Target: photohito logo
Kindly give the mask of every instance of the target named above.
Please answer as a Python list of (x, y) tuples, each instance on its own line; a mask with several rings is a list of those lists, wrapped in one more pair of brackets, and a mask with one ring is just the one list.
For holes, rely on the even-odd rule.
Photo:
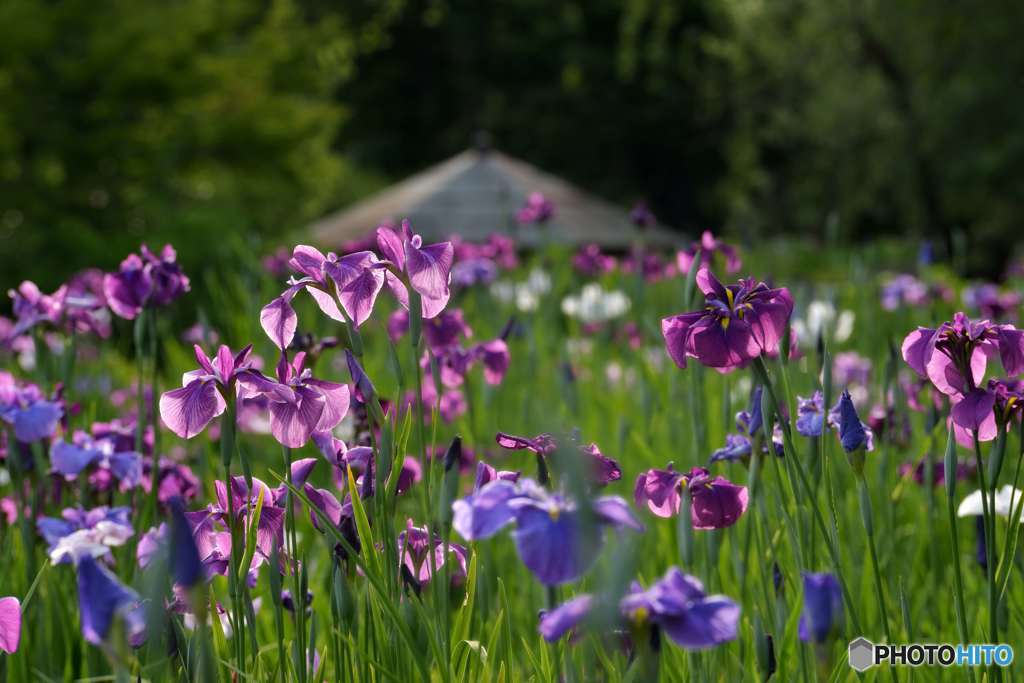
[(860, 673), (875, 665), (887, 663), (893, 666), (983, 666), (996, 665), (1002, 667), (1008, 667), (1014, 660), (1014, 650), (1009, 644), (948, 644), (950, 643), (874, 644), (862, 636), (849, 643), (848, 652), (849, 666)]

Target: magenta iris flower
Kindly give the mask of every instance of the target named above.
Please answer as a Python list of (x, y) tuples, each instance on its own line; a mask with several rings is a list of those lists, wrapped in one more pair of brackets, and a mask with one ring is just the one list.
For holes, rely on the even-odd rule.
[(601, 528), (609, 526), (616, 529), (630, 528), (641, 532), (643, 528), (624, 499), (617, 496), (596, 497), (590, 501), (590, 516), (595, 528), (593, 533), (586, 533), (576, 501), (562, 494), (548, 492), (531, 479), (523, 479), (517, 483), (499, 479), (484, 485), (475, 494), (453, 502), (453, 528), (468, 541), (490, 537), (512, 522), (517, 526), (513, 535), (519, 557), (530, 571), (545, 585), (555, 585), (573, 581), (583, 575), (597, 558), (604, 540)]
[(712, 478), (706, 469), (695, 467), (687, 474), (675, 471), (671, 462), (666, 470), (652, 469), (638, 475), (634, 489), (634, 495), (637, 506), (646, 505), (653, 514), (660, 517), (670, 517), (680, 513), (683, 486), (687, 489), (691, 500), (690, 517), (694, 528), (703, 530), (726, 528), (736, 523), (748, 507), (748, 492), (746, 487), (734, 484), (720, 476)]
[(677, 263), (680, 273), (688, 274), (693, 263), (699, 252), (700, 258), (700, 268), (711, 268), (715, 256), (720, 254), (725, 260), (725, 273), (732, 274), (738, 272), (742, 266), (742, 262), (737, 251), (734, 247), (715, 237), (710, 230), (704, 230), (699, 242), (694, 241), (689, 248), (677, 253)]
[(193, 349), (200, 368), (183, 374), (183, 387), (163, 393), (159, 402), (160, 415), (165, 425), (178, 436), (188, 439), (197, 435), (208, 425), (211, 420), (224, 412), (227, 400), (234, 400), (237, 380), (243, 377), (259, 375), (252, 367), (251, 344), (234, 356), (227, 346), (221, 345), (214, 359), (209, 359), (197, 344)]
[[(603, 454), (595, 443), (585, 445), (579, 444), (578, 435), (573, 435), (570, 439), (573, 449), (582, 456), (585, 464), (590, 470), (592, 482), (599, 486), (604, 486), (621, 478), (621, 468), (615, 460)], [(544, 433), (532, 438), (517, 436), (498, 431), (496, 435), (496, 442), (504, 448), (512, 450), (528, 450), (546, 459), (557, 454), (560, 446), (553, 435)]]
[[(158, 465), (157, 475), (158, 489), (157, 494), (159, 502), (165, 504), (175, 497), (180, 498), (186, 501), (190, 501), (197, 497), (200, 488), (198, 479), (190, 467), (167, 458), (160, 458)], [(143, 476), (141, 483), (143, 490), (147, 493), (151, 492), (152, 482), (152, 458), (148, 458), (143, 465)]]
[(517, 211), (516, 216), (517, 221), (522, 224), (543, 224), (550, 220), (555, 214), (555, 206), (544, 194), (538, 191), (534, 191), (528, 195), (522, 207)]
[(81, 630), (86, 641), (95, 645), (100, 645), (107, 639), (115, 617), (120, 616), (124, 619), (130, 641), (135, 645), (145, 636), (145, 611), (138, 594), (133, 590), (123, 585), (112, 572), (88, 555), (79, 560), (77, 567)]
[[(741, 608), (735, 601), (723, 595), (707, 595), (702, 584), (697, 578), (685, 574), (675, 567), (671, 567), (662, 578), (645, 590), (635, 580), (619, 602), (618, 610), (623, 626), (634, 627), (655, 626), (677, 645), (687, 649), (704, 649), (737, 639)], [(544, 639), (550, 642), (556, 641), (568, 632), (577, 632), (585, 623), (595, 605), (593, 596), (584, 594), (576, 597), (560, 606), (541, 615), (539, 630)]]
[(650, 209), (645, 201), (638, 201), (632, 208), (630, 212), (630, 219), (637, 227), (644, 228), (650, 227), (656, 223), (656, 217)]
[(1024, 332), (1011, 325), (994, 324), (987, 321), (971, 321), (964, 313), (957, 313), (952, 321), (944, 323), (936, 329), (919, 328), (907, 335), (902, 346), (903, 358), (918, 375), (929, 380), (936, 389), (950, 397), (953, 407), (951, 414), (953, 423), (961, 430), (969, 430), (977, 434), (979, 440), (992, 440), (996, 434), (996, 423), (993, 411), (995, 404), (994, 392), (981, 385), (986, 372), (988, 360), (998, 356), (1007, 376), (1017, 376), (1024, 370)]
[(1000, 292), (998, 285), (986, 283), (965, 288), (962, 297), (964, 304), (979, 311), (983, 317), (994, 320), (1002, 320), (1015, 322), (1017, 318), (1017, 311), (1022, 302), (1021, 295), (1016, 291)]
[[(915, 463), (902, 463), (899, 468), (899, 476), (904, 477), (911, 476), (918, 485), (926, 485), (927, 469), (926, 457)], [(958, 482), (973, 478), (977, 472), (977, 461), (973, 459), (966, 460), (959, 457), (955, 470), (955, 476)], [(943, 461), (939, 460), (932, 464), (933, 485), (939, 486), (945, 482), (945, 469)]]
[(19, 599), (15, 597), (0, 598), (0, 651), (10, 654), (15, 653), (19, 647), (21, 632), (21, 607)]
[[(436, 316), (423, 322), (422, 333), (427, 345), (432, 351), (439, 352), (448, 347), (460, 344), (462, 339), (473, 337), (473, 331), (465, 321), (463, 311), (457, 308), (443, 311)], [(409, 312), (404, 309), (398, 309), (389, 318), (387, 326), (389, 337), (396, 342), (408, 331), (409, 323)]]
[(799, 622), (798, 635), (802, 641), (811, 641), (823, 644), (841, 630), (843, 618), (843, 602), (840, 584), (834, 575), (826, 573), (803, 573), (803, 611)]
[(33, 384), (19, 384), (10, 373), (0, 371), (0, 419), (12, 425), (15, 439), (25, 444), (52, 438), (64, 414), (63, 401), (57, 398), (49, 399), (45, 396), (39, 387)]
[(449, 285), (454, 257), (454, 248), (451, 242), (442, 242), (424, 246), (421, 236), (413, 233), (407, 220), (402, 220), (400, 233), (387, 226), (379, 227), (377, 233), (378, 247), (394, 271), (386, 271), (386, 282), (401, 305), (408, 310), (409, 298), (406, 283), (420, 295), (422, 316), (425, 320), (433, 318), (445, 308), (450, 297)]
[(759, 355), (777, 353), (789, 323), (794, 301), (786, 288), (769, 288), (766, 284), (749, 279), (724, 287), (708, 269), (701, 269), (696, 276), (697, 285), (705, 295), (705, 305), (702, 310), (668, 317), (662, 320), (662, 330), (669, 355), (680, 368), (686, 368), (687, 358), (694, 358), (705, 365), (726, 372), (745, 365)]
[(107, 303), (112, 311), (121, 318), (132, 320), (145, 308), (163, 307), (190, 290), (189, 278), (184, 274), (176, 260), (176, 251), (168, 243), (158, 256), (142, 245), (139, 254), (131, 254), (122, 261), (119, 270), (104, 276), (103, 289)]
[(32, 281), (25, 281), (15, 290), (9, 291), (16, 323), (4, 336), (11, 339), (24, 334), (39, 325), (46, 325), (76, 333), (92, 332), (105, 339), (110, 333), (110, 318), (102, 288), (102, 273), (98, 271), (84, 271), (75, 276), (66, 284), (61, 286), (52, 294), (44, 294)]

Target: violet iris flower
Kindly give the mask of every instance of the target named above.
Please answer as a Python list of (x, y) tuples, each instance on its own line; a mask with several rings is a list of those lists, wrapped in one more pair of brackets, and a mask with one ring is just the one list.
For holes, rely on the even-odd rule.
[(587, 533), (587, 522), (583, 518), (576, 502), (562, 494), (548, 492), (531, 479), (523, 479), (515, 484), (501, 479), (492, 481), (470, 496), (453, 502), (453, 528), (468, 541), (491, 537), (514, 520), (516, 527), (513, 536), (519, 557), (531, 572), (545, 585), (556, 585), (573, 581), (583, 575), (595, 561), (605, 539), (600, 529), (609, 525), (616, 529), (629, 528), (642, 532), (643, 526), (636, 518), (624, 499), (617, 496), (604, 496), (591, 499), (588, 517), (594, 533)]
[(693, 528), (703, 530), (726, 528), (736, 523), (748, 506), (748, 491), (746, 487), (734, 484), (720, 476), (712, 478), (706, 469), (696, 467), (686, 474), (675, 471), (671, 462), (665, 470), (652, 469), (638, 475), (634, 489), (634, 496), (637, 506), (646, 505), (654, 515), (665, 518), (679, 514), (682, 500), (682, 488), (686, 486), (691, 501), (690, 516)]
[(704, 365), (726, 372), (744, 366), (759, 355), (777, 353), (787, 328), (793, 307), (793, 299), (786, 288), (771, 289), (766, 284), (749, 279), (741, 280), (736, 284), (723, 286), (708, 269), (702, 268), (696, 276), (697, 285), (705, 295), (706, 301), (703, 310), (668, 317), (662, 320), (662, 330), (669, 355), (680, 368), (686, 368), (687, 358), (695, 358)]
[(105, 274), (103, 284), (104, 295), (111, 310), (121, 318), (132, 320), (145, 308), (163, 307), (190, 290), (190, 282), (177, 263), (175, 250), (169, 244), (164, 246), (159, 256), (153, 253), (143, 244), (140, 249), (140, 254), (131, 254), (123, 260), (117, 272)]
[(202, 563), (192, 530), (191, 526), (186, 516), (181, 499), (175, 498), (170, 502), (171, 518), (171, 541), (169, 545), (170, 555), (171, 573), (175, 583), (189, 589), (205, 579)]
[(17, 441), (27, 443), (45, 440), (52, 438), (64, 413), (63, 401), (56, 399), (47, 399), (39, 387), (33, 384), (19, 385), (10, 373), (0, 371), (0, 419), (13, 426), (14, 436)]
[(386, 271), (386, 282), (400, 304), (408, 310), (409, 298), (406, 284), (420, 295), (422, 318), (427, 319), (433, 318), (444, 310), (450, 297), (449, 286), (454, 255), (454, 248), (451, 242), (442, 242), (424, 246), (421, 236), (413, 233), (407, 220), (402, 220), (400, 233), (387, 226), (380, 226), (377, 231), (377, 241), (381, 253), (389, 262), (394, 271)]
[[(17, 289), (9, 291), (16, 323), (2, 336), (8, 340), (25, 334), (36, 326), (45, 324), (72, 332), (92, 332), (105, 339), (110, 333), (110, 322), (102, 287), (102, 273), (98, 271), (83, 271), (49, 295), (42, 293), (36, 284), (25, 280)], [(96, 282), (96, 274), (101, 282)]]
[(115, 617), (120, 616), (124, 618), (130, 642), (137, 645), (144, 636), (146, 626), (145, 621), (145, 610), (137, 593), (121, 583), (114, 574), (87, 555), (80, 560), (77, 567), (80, 616), (82, 633), (87, 642), (100, 646), (107, 638)]
[[(430, 534), (428, 527), (415, 527), (409, 518), (404, 531), (400, 532), (397, 539), (399, 560), (418, 583), (422, 586), (430, 582), (433, 570), (440, 571), (447, 561), (455, 561), (455, 567), (448, 570), (452, 585), (460, 585), (466, 580), (466, 564), (467, 552), (464, 546), (453, 543), (446, 543), (438, 534)], [(434, 556), (432, 562), (429, 556), (432, 551)], [(448, 553), (445, 555), (446, 545)]]
[(803, 611), (799, 622), (798, 635), (802, 641), (812, 641), (818, 643), (824, 643), (841, 630), (843, 617), (843, 602), (840, 584), (834, 575), (827, 573), (805, 573), (801, 574), (803, 579)]
[(16, 597), (5, 597), (0, 599), (0, 651), (10, 654), (16, 653), (20, 642), (22, 618), (20, 600)]
[(189, 439), (200, 433), (214, 417), (221, 415), (227, 407), (226, 400), (234, 400), (236, 392), (236, 382), (243, 377), (251, 377), (255, 380), (262, 376), (252, 368), (253, 363), (250, 359), (252, 345), (247, 346), (234, 356), (226, 345), (221, 345), (214, 359), (208, 358), (199, 345), (194, 345), (194, 353), (200, 369), (184, 373), (181, 388), (165, 392), (160, 398), (159, 407), (162, 420), (169, 429), (181, 438)]
[[(448, 347), (459, 344), (462, 338), (469, 338), (473, 336), (473, 331), (465, 321), (463, 311), (457, 308), (443, 311), (433, 318), (423, 321), (422, 330), (423, 337), (431, 351), (439, 352)], [(405, 309), (398, 309), (389, 318), (387, 325), (388, 334), (392, 341), (397, 342), (409, 329), (409, 312)]]
[(314, 378), (309, 368), (303, 369), (305, 353), (297, 353), (290, 364), (283, 355), (277, 366), (277, 383), (255, 372), (249, 372), (239, 376), (245, 397), (262, 396), (268, 400), (271, 433), (279, 443), (290, 448), (298, 448), (306, 444), (314, 432), (326, 432), (334, 428), (347, 414), (350, 402), (350, 391), (348, 386)]
[(134, 451), (116, 451), (116, 440), (111, 438), (97, 439), (80, 430), (75, 432), (71, 444), (64, 440), (57, 441), (51, 447), (50, 455), (53, 472), (62, 475), (68, 480), (72, 480), (85, 469), (94, 466), (119, 482), (121, 491), (126, 491), (140, 484), (143, 471), (141, 455)]
[(798, 397), (796, 428), (797, 432), (806, 437), (816, 437), (821, 436), (824, 430), (825, 420), (824, 399), (821, 391), (815, 391), (811, 398)]
[[(185, 501), (191, 501), (198, 495), (200, 488), (198, 479), (189, 466), (167, 458), (160, 458), (157, 469), (158, 502), (165, 504), (174, 498), (179, 497)], [(152, 457), (144, 461), (141, 483), (143, 490), (147, 493), (151, 492), (152, 482)]]
[(872, 366), (871, 360), (855, 352), (842, 352), (835, 355), (833, 366), (833, 381), (838, 386), (854, 385), (865, 387), (869, 386)]
[(677, 252), (677, 263), (680, 273), (685, 274), (689, 273), (692, 265), (699, 252), (700, 255), (700, 267), (705, 269), (711, 268), (714, 256), (719, 253), (725, 260), (725, 273), (732, 274), (738, 272), (743, 265), (737, 251), (734, 247), (715, 237), (709, 230), (705, 230), (702, 234), (700, 242), (694, 241), (687, 250)]
[(102, 506), (87, 511), (81, 508), (67, 508), (62, 511), (61, 518), (41, 517), (36, 522), (38, 531), (47, 543), (51, 560), (55, 563), (66, 563), (76, 561), (83, 556), (100, 557), (109, 555), (111, 547), (123, 545), (134, 533), (130, 520), (131, 509), (127, 507), (110, 508)]
[(538, 191), (534, 191), (528, 195), (523, 205), (516, 213), (516, 220), (522, 224), (535, 224), (542, 225), (551, 219), (555, 213), (555, 205), (544, 194)]
[[(593, 483), (599, 486), (604, 486), (621, 478), (621, 469), (615, 460), (602, 454), (597, 445), (593, 443), (584, 446), (578, 443), (578, 438), (571, 438), (572, 445), (577, 450), (589, 467)], [(498, 431), (496, 435), (496, 442), (504, 448), (512, 450), (528, 450), (546, 459), (558, 453), (559, 446), (555, 438), (550, 434), (544, 433), (532, 438), (517, 436)]]
[[(671, 567), (662, 578), (645, 590), (635, 580), (619, 602), (618, 609), (623, 625), (641, 629), (648, 624), (658, 627), (672, 641), (685, 649), (704, 649), (737, 639), (741, 608), (737, 603), (724, 595), (707, 595), (702, 584), (697, 578), (685, 574), (675, 567)], [(541, 615), (539, 630), (544, 639), (550, 642), (556, 641), (568, 632), (576, 632), (584, 624), (595, 604), (593, 596), (584, 594), (576, 597), (556, 608)]]

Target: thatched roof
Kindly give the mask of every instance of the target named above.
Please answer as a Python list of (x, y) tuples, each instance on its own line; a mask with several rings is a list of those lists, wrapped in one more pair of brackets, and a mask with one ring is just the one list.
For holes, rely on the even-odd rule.
[[(366, 236), (380, 223), (408, 218), (414, 230), (430, 243), (456, 233), (469, 241), (479, 241), (496, 232), (512, 235), (527, 246), (547, 241), (575, 244), (597, 243), (607, 248), (627, 248), (640, 237), (639, 230), (630, 220), (628, 211), (587, 193), (565, 181), (494, 150), (469, 149), (310, 225), (313, 240), (329, 248)], [(540, 191), (555, 205), (555, 216), (542, 227), (520, 226), (515, 219), (515, 212), (523, 205), (528, 193)], [(659, 225), (644, 229), (643, 239), (648, 244), (673, 247), (685, 241), (683, 235)]]

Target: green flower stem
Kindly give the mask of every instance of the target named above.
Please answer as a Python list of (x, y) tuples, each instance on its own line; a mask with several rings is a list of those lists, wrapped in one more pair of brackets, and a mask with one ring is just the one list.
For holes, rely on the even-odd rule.
[[(827, 528), (817, 500), (814, 495), (801, 464), (797, 459), (797, 455), (793, 445), (789, 421), (780, 418), (783, 434), (785, 455), (789, 466), (788, 471), (796, 473), (801, 486), (806, 502), (810, 504), (814, 518), (818, 525), (826, 544), (836, 574), (840, 583), (845, 604), (855, 632), (862, 632), (856, 606), (852, 598), (841, 564), (839, 553)], [(774, 406), (781, 406), (762, 356), (754, 360), (753, 366)]]
[[(970, 638), (966, 618), (963, 582), (960, 561), (960, 555), (955, 496), (956, 484), (956, 444), (953, 429), (948, 432), (944, 463), (947, 506), (954, 573), (954, 605), (957, 616), (960, 639), (962, 643), (970, 643)], [(975, 679), (972, 667), (965, 667), (969, 680), (973, 683)]]

